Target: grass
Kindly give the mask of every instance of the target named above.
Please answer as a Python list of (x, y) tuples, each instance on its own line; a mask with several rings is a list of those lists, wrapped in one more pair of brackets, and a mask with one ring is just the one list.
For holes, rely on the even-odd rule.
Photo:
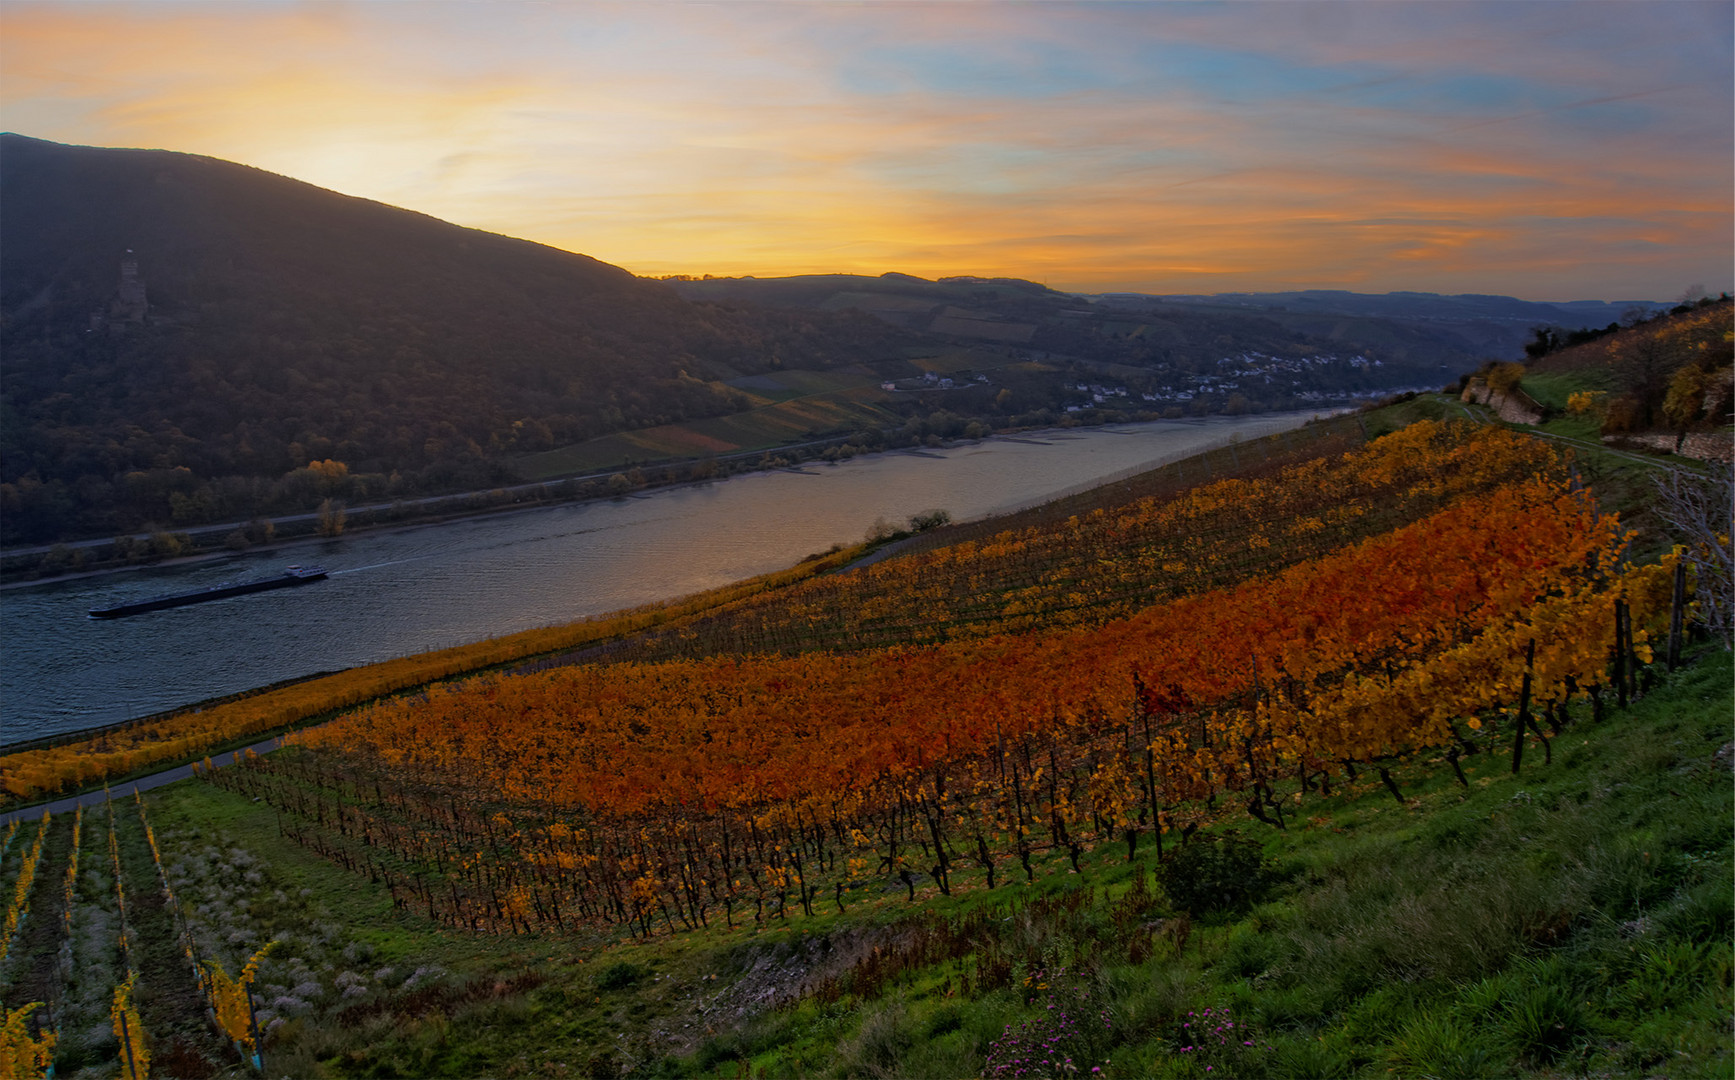
[[(405, 1076), (974, 1075), (1013, 1056), (1013, 1043), (1051, 1049), (1107, 1076), (1727, 1075), (1730, 1067), (1731, 900), (1730, 657), (1715, 648), (1600, 725), (1583, 716), (1554, 741), (1555, 763), (1513, 776), (1505, 758), (1467, 758), (1468, 790), (1438, 761), (1405, 765), (1402, 807), (1369, 775), (1305, 797), (1293, 818), (1310, 823), (1278, 833), (1228, 806), (1216, 832), (1238, 831), (1266, 873), (1239, 905), (1212, 906), (1156, 870), (1149, 847), (1130, 865), (1121, 846), (1087, 855), (1079, 876), (1059, 857), (1038, 865), (1037, 881), (907, 900), (897, 881), (856, 892), (844, 912), (628, 944), (606, 938), (490, 938), (449, 934), (393, 907), (380, 888), (278, 838), (270, 811), (220, 790), (184, 783), (147, 799), (164, 847), (248, 851), (261, 877), (251, 899), (237, 879), (228, 904), (270, 910), (269, 895), (307, 896), (306, 922), (345, 929), (327, 955), (364, 947), (370, 964), (443, 972), (422, 988), (373, 987), (347, 1023), (320, 1023), (316, 1014), (280, 1031), (267, 1062), (280, 1075)], [(1209, 1009), (1210, 1026), (1233, 1021), (1236, 1039), (1200, 1041), (1192, 1024)]]
[(1570, 395), (1580, 391), (1611, 391), (1614, 386), (1613, 376), (1606, 370), (1596, 367), (1546, 372), (1527, 372), (1523, 378), (1521, 387), (1540, 404), (1550, 409), (1565, 412)]

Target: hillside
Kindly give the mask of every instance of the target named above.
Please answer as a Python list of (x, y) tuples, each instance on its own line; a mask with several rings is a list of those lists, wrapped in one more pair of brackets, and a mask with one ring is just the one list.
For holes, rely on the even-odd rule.
[[(107, 1022), (113, 989), (139, 974), (133, 1023), (164, 1072), (232, 1069), (255, 1030), (230, 976), (253, 967), (258, 1045), (273, 1075), (1426, 1076), (1727, 1075), (1730, 995), (1729, 662), (1721, 641), (1674, 646), (1670, 561), (1636, 566), (1620, 520), (1638, 488), (1605, 503), (1553, 444), (1496, 427), (1412, 419), (1416, 402), (1367, 414), (1366, 445), (1329, 431), (1315, 449), (1239, 475), (1154, 496), (1157, 480), (1099, 494), (1097, 512), (1028, 516), (842, 575), (842, 551), (772, 584), (712, 599), (739, 650), (714, 637), (676, 657), (487, 676), (380, 701), (194, 781), (5, 833), (0, 892), (28, 916), (0, 970), (5, 1002), (54, 1001), (58, 1075), (112, 1075), (124, 1049)], [(911, 644), (892, 647), (832, 622), (859, 609)], [(598, 622), (594, 639), (664, 627), (647, 611)], [(979, 625), (971, 585), (1026, 576), (987, 598), (995, 623)], [(683, 602), (665, 615), (703, 628), (707, 605)], [(221, 1036), (203, 1020), (202, 993), (228, 1021)]]
[[(491, 486), (510, 477), (507, 459), (612, 432), (740, 411), (751, 401), (723, 381), (787, 365), (822, 370), (888, 355), (907, 335), (861, 315), (736, 310), (686, 302), (664, 287), (588, 257), (470, 229), (216, 159), (169, 152), (65, 146), (9, 134), (0, 137), (0, 344), (5, 353), (0, 430), (5, 542), (44, 541), (310, 509), (323, 497), (362, 499)], [(326, 460), (344, 463), (344, 474), (304, 468)]]
[[(876, 278), (846, 275), (813, 275), (785, 278), (680, 278), (670, 282), (682, 295), (695, 299), (726, 299), (778, 307), (828, 311), (856, 309), (901, 327), (1012, 349), (1017, 354), (1115, 365), (1115, 374), (1147, 386), (1200, 391), (1199, 375), (1231, 375), (1223, 361), (1248, 374), (1237, 389), (1262, 402), (1277, 396), (1438, 383), (1443, 375), (1486, 360), (1517, 357), (1534, 326), (1588, 328), (1655, 305), (1644, 302), (1535, 303), (1499, 296), (1446, 296), (1418, 293), (1372, 295), (1323, 290), (1285, 293), (1197, 295), (1071, 294), (1019, 279), (945, 278), (933, 281), (890, 272)], [(1357, 355), (1379, 365), (1354, 364)]]
[[(1539, 332), (1529, 349), (1530, 362), (1522, 376), (1523, 386), (1557, 414), (1578, 417), (1603, 436), (1632, 437), (1655, 433), (1684, 437), (1690, 433), (1727, 435), (1729, 425), (1735, 421), (1735, 303), (1726, 297), (1683, 304), (1625, 326), (1612, 326), (1595, 335), (1552, 336)], [(1659, 448), (1667, 449), (1672, 439), (1664, 438)], [(1585, 395), (1574, 403), (1573, 394)]]
[(1318, 407), (1401, 388), (1438, 386), (1486, 359), (1511, 355), (1533, 323), (1593, 324), (1611, 305), (1538, 305), (1497, 297), (1307, 293), (1210, 297), (1076, 296), (1015, 279), (826, 276), (647, 281), (587, 257), (458, 226), (216, 159), (162, 151), (71, 147), (9, 134), (0, 136), (0, 408), (0, 543), (42, 545), (314, 512), (324, 502), (385, 505), (426, 496), (680, 462), (676, 475), (710, 475), (788, 454), (856, 451), (997, 430)]

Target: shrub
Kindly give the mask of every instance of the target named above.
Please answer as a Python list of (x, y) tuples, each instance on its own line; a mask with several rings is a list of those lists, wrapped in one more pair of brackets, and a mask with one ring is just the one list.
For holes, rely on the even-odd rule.
[(1168, 1040), (1173, 1052), (1197, 1066), (1202, 1064), (1205, 1075), (1231, 1077), (1254, 1075), (1265, 1070), (1250, 1069), (1250, 1059), (1272, 1048), (1257, 1043), (1248, 1024), (1236, 1021), (1227, 1007), (1217, 1006), (1189, 1012), (1178, 1020)]
[(1493, 364), (1487, 372), (1487, 381), (1491, 390), (1502, 395), (1509, 395), (1517, 390), (1526, 371), (1523, 365), (1509, 362)]
[(1265, 858), (1260, 845), (1232, 834), (1197, 836), (1166, 861), (1159, 871), (1164, 888), (1173, 904), (1196, 917), (1244, 912), (1266, 896), (1277, 880), (1275, 869)]
[(622, 961), (611, 965), (596, 976), (595, 987), (600, 992), (613, 991), (631, 986), (648, 974), (647, 970), (631, 963)]

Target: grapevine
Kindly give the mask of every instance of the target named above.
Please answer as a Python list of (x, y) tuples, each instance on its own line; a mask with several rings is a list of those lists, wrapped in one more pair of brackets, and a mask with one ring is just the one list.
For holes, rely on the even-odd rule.
[(31, 1013), (41, 1006), (42, 1002), (32, 1002), (17, 1009), (0, 1011), (0, 1078), (7, 1080), (31, 1080), (52, 1075), (53, 1051), (58, 1037), (51, 1031), (45, 1031), (38, 1035), (31, 1034), (29, 1019)]
[(127, 979), (115, 988), (111, 1012), (112, 1028), (122, 1050), (122, 1080), (146, 1080), (149, 1074), (150, 1055), (145, 1042), (144, 1029), (133, 996), (136, 973), (129, 971)]
[[(514, 933), (607, 921), (640, 934), (812, 915), (825, 887), (840, 911), (850, 891), (874, 876), (950, 891), (1013, 866), (1033, 880), (1035, 856), (1050, 851), (1076, 863), (1085, 848), (1152, 838), (1160, 855), (1166, 831), (1196, 827), (1223, 796), (1279, 827), (1286, 822), (1281, 783), (1329, 792), (1332, 771), (1366, 765), (1397, 795), (1390, 769), (1424, 751), (1490, 749), (1497, 732), (1478, 728), (1520, 699), (1515, 738), (1548, 737), (1524, 712), (1533, 700), (1553, 725), (1606, 682), (1610, 649), (1648, 661), (1648, 627), (1664, 602), (1669, 566), (1622, 568), (1622, 529), (1568, 484), (1531, 480), (1460, 500), (1423, 520), (1260, 580), (1164, 603), (1102, 626), (837, 656), (756, 657), (629, 664), (482, 680), (360, 712), (298, 741), (317, 754), (236, 755), (237, 768), (201, 774), (276, 806), (284, 835), (385, 886), (399, 907), (474, 933)], [(1615, 642), (1613, 606), (1628, 605), (1636, 630)]]
[(8, 954), (12, 940), (28, 912), (30, 892), (51, 818), (50, 814), (45, 813), (42, 819), (31, 847), (24, 856), (11, 900), (8, 905), (3, 923), (0, 927), (0, 962), (4, 962)]

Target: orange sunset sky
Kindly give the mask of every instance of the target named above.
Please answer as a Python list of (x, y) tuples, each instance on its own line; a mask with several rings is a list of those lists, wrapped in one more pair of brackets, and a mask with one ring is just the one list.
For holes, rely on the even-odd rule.
[(1735, 256), (1732, 9), (1730, 3), (710, 3), (6, 3), (0, 6), (0, 128), (35, 137), (91, 145), (165, 148), (230, 159), (457, 222), (586, 253), (640, 273), (784, 274), (818, 272), (1012, 275), (1080, 291), (1206, 292), (1303, 288), (1503, 293), (1531, 299), (1672, 299), (1691, 286), (1728, 290)]

